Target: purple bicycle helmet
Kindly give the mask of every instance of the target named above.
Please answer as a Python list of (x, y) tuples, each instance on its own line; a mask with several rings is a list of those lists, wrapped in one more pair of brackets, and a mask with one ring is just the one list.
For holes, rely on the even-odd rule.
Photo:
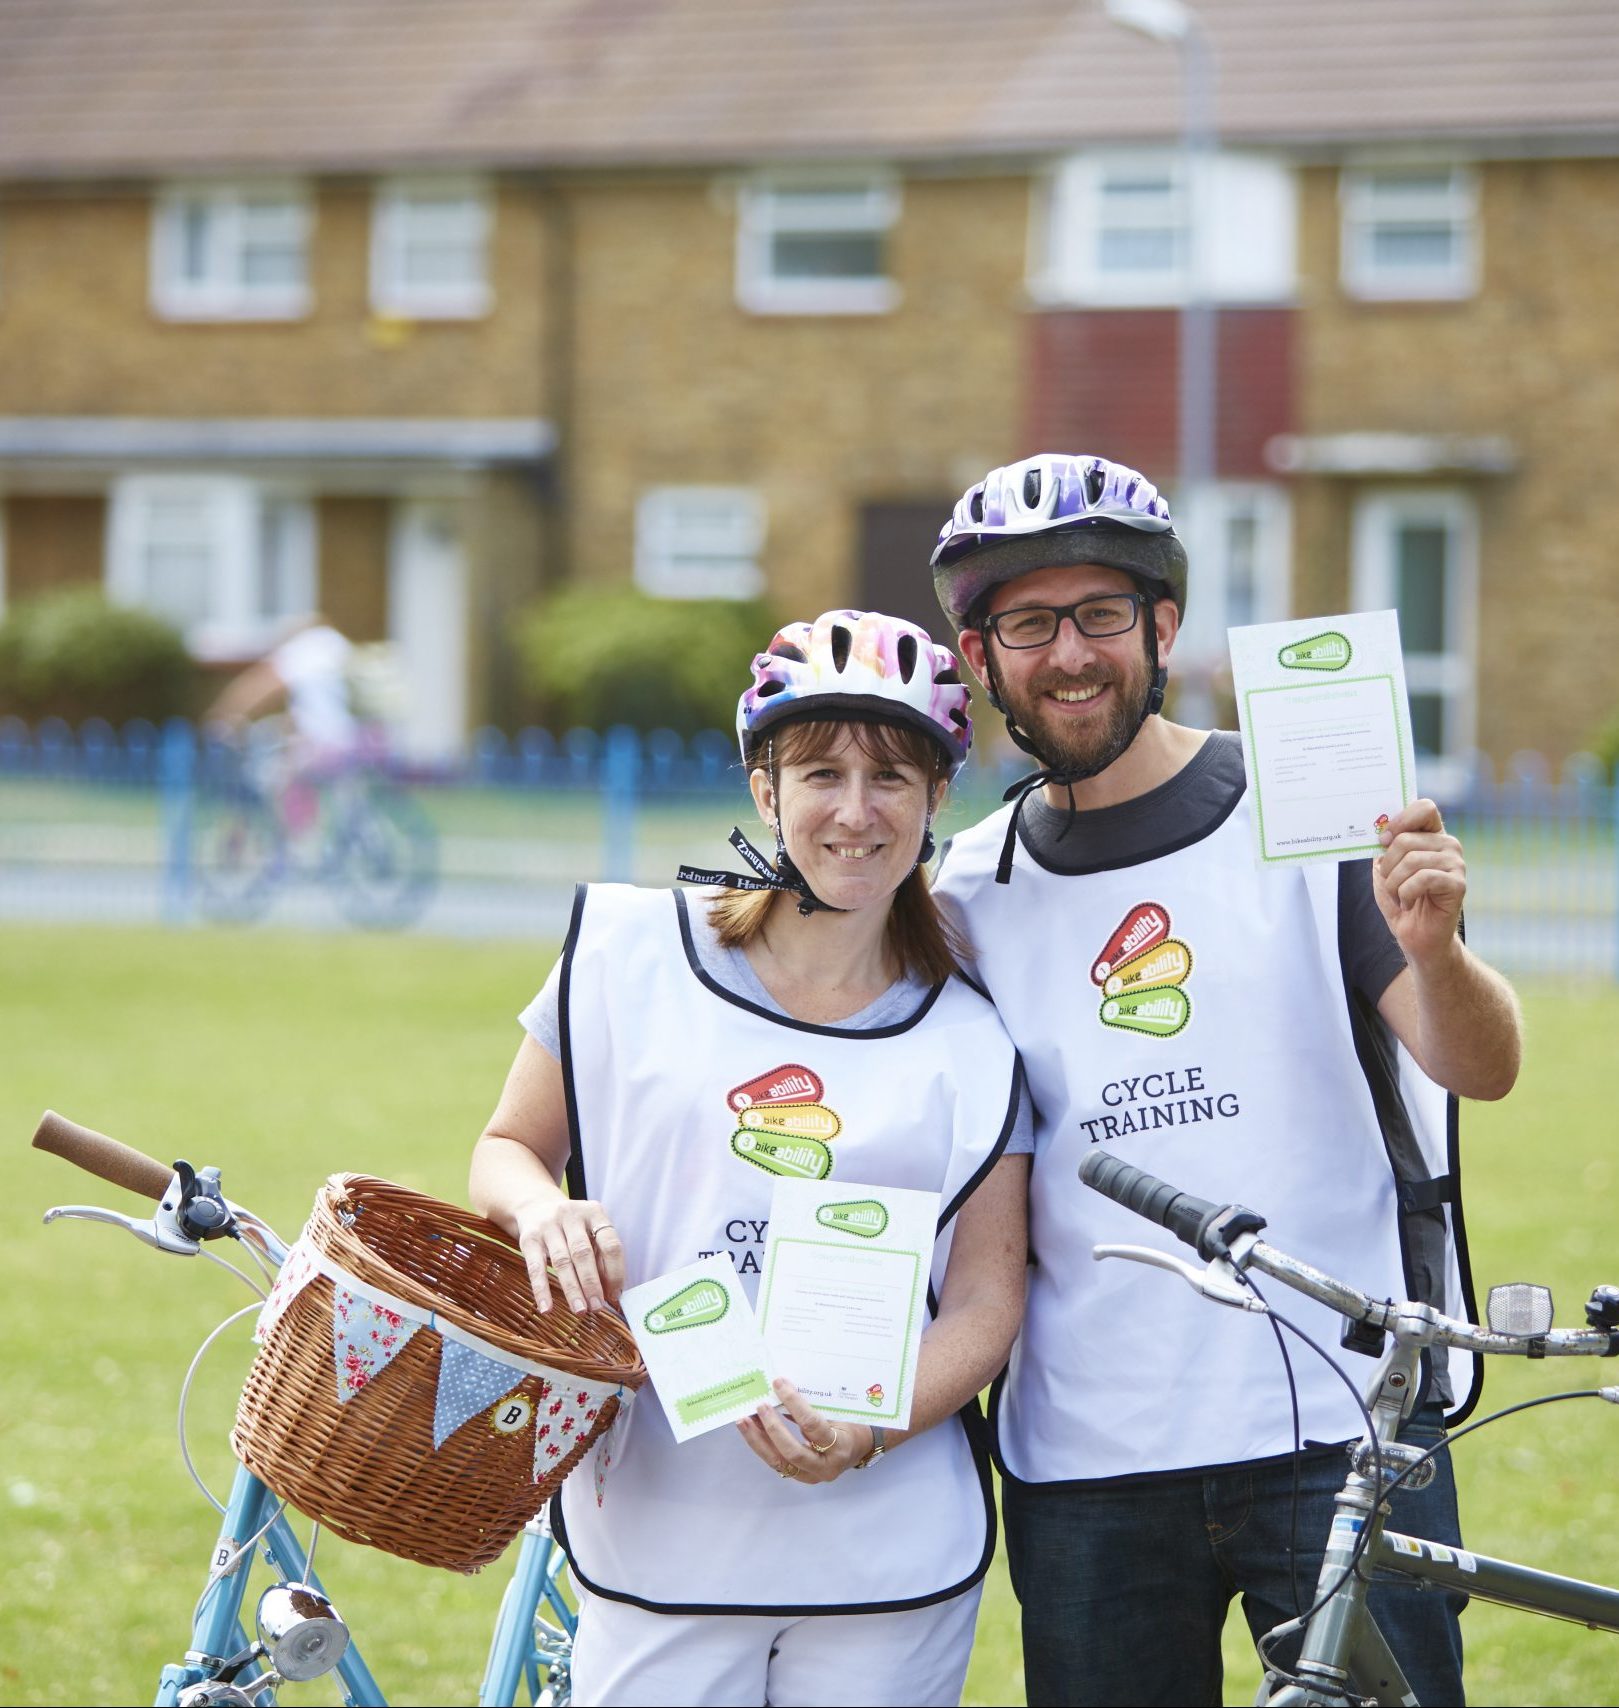
[(951, 775), (964, 763), (973, 741), (968, 689), (962, 681), (955, 656), (914, 623), (877, 613), (835, 609), (810, 622), (786, 624), (752, 664), (752, 682), (738, 700), (737, 733), (744, 763), (752, 763), (759, 738), (785, 722), (811, 716), (862, 718), (900, 723), (933, 737), (945, 749)]
[(935, 590), (941, 606), (957, 630), (967, 626), (975, 607), (990, 589), (1040, 568), (1058, 564), (1094, 563), (1120, 569), (1154, 585), (1150, 590), (1166, 594), (1184, 614), (1187, 578), (1187, 554), (1173, 527), (1167, 503), (1140, 473), (1101, 457), (1044, 453), (994, 470), (964, 493), (942, 530), (931, 560)]

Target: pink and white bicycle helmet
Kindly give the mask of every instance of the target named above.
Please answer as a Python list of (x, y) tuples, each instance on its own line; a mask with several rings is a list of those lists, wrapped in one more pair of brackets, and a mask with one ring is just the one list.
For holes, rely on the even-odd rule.
[(1188, 568), (1185, 548), (1174, 531), (1168, 504), (1139, 472), (1099, 456), (1044, 453), (994, 470), (966, 491), (943, 527), (931, 559), (935, 590), (941, 606), (957, 630), (964, 627), (984, 594), (994, 587), (1051, 564), (1095, 563), (1120, 569), (1154, 585), (1148, 590), (1167, 595), (1184, 614)]
[(789, 623), (753, 661), (751, 683), (738, 700), (737, 731), (744, 764), (752, 763), (761, 737), (785, 722), (812, 716), (861, 718), (902, 724), (932, 736), (946, 751), (951, 775), (964, 763), (973, 741), (968, 689), (961, 680), (956, 657), (913, 623), (878, 613), (835, 609), (810, 622)]

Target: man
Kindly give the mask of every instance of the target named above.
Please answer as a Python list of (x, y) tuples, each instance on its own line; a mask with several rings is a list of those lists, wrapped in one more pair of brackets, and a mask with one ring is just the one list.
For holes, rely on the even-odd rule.
[[(1393, 802), (1377, 860), (1260, 870), (1238, 737), (1173, 725), (1159, 711), (1186, 595), (1187, 559), (1163, 500), (1140, 474), (1096, 457), (1042, 456), (993, 472), (961, 499), (933, 557), (936, 590), (969, 663), (1040, 770), (1014, 804), (953, 841), (939, 883), (1028, 1069), (1037, 1106), (1028, 1315), (994, 1408), (1011, 1573), (1021, 1604), (1030, 1703), (1219, 1703), (1221, 1625), (1236, 1593), (1257, 1636), (1310, 1604), (1348, 1441), (1361, 1433), (1360, 1414), (1340, 1378), (1296, 1340), (1291, 1349), (1305, 1444), (1294, 1556), (1293, 1423), (1284, 1361), (1264, 1320), (1216, 1308), (1134, 1264), (1092, 1262), (1095, 1242), (1152, 1240), (1146, 1225), (1078, 1183), (1078, 1162), (1097, 1143), (1196, 1196), (1247, 1203), (1267, 1217), (1274, 1243), (1378, 1295), (1419, 1296), (1464, 1309), (1454, 1233), (1459, 1214), (1449, 1097), (1500, 1098), (1517, 1076), (1521, 1029), (1511, 988), (1464, 947), (1459, 931), (1466, 865), (1432, 801)], [(1461, 1702), (1459, 1598), (1375, 1591), (1373, 1608), (1421, 1701)], [(1453, 1482), (1446, 1462), (1428, 1490), (1394, 1495), (1397, 1527), (1458, 1542)], [(1434, 1359), (1406, 1436), (1431, 1444), (1464, 1376)], [(1339, 1321), (1311, 1302), (1290, 1294), (1273, 1301), (1364, 1384), (1372, 1365), (1338, 1349)]]

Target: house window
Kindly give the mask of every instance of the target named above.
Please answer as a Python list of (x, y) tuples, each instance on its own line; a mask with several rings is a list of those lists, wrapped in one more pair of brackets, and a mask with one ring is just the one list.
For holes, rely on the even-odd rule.
[(1345, 170), (1340, 183), (1342, 280), (1349, 294), (1366, 299), (1450, 299), (1470, 296), (1477, 289), (1479, 250), (1476, 183), (1472, 170), (1456, 164)]
[(1287, 162), (1261, 155), (1223, 152), (1206, 161), (1202, 174), (1197, 257), (1191, 254), (1187, 162), (1179, 152), (1140, 149), (1088, 153), (1069, 157), (1036, 183), (1029, 275), (1030, 293), (1040, 302), (1081, 306), (1175, 305), (1186, 299), (1194, 274), (1210, 301), (1252, 303), (1286, 301), (1292, 296), (1296, 275), (1296, 180)]
[(250, 656), (264, 650), (288, 618), (309, 612), (315, 604), (316, 537), (313, 513), (307, 499), (241, 479), (198, 476), (140, 477), (119, 480), (111, 495), (107, 569), (108, 593), (116, 601), (148, 609), (174, 623), (198, 657), (227, 658)]
[(1448, 792), (1461, 784), (1464, 764), (1475, 738), (1476, 522), (1472, 500), (1459, 490), (1413, 493), (1370, 493), (1357, 502), (1353, 527), (1353, 597), (1357, 610), (1394, 609), (1398, 615), (1420, 787), (1429, 792)]
[(643, 494), (636, 509), (635, 580), (645, 591), (659, 597), (742, 599), (753, 598), (763, 591), (764, 577), (758, 561), (765, 534), (765, 505), (760, 495), (750, 489), (690, 486), (653, 489)]
[(290, 319), (308, 311), (307, 250), (311, 218), (307, 195), (295, 185), (176, 185), (160, 193), (154, 208), (151, 287), (154, 310), (168, 319)]
[(742, 307), (756, 313), (881, 313), (896, 306), (900, 290), (886, 270), (887, 234), (899, 215), (900, 197), (897, 185), (879, 173), (851, 178), (803, 180), (760, 180), (743, 187), (739, 205), (736, 297)]
[(1287, 496), (1280, 487), (1262, 483), (1223, 482), (1211, 484), (1174, 506), (1178, 530), (1189, 543), (1194, 587), (1176, 645), (1176, 662), (1218, 670), (1228, 655), (1228, 628), (1283, 620), (1289, 608), (1291, 514)]
[(470, 179), (395, 181), (379, 186), (373, 209), (371, 264), (371, 305), (380, 314), (409, 318), (478, 318), (492, 308), (488, 249), (494, 218), (488, 186)]

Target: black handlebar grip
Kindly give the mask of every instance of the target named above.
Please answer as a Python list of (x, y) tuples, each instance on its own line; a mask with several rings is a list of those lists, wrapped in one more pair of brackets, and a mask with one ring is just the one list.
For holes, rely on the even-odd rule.
[(34, 1147), (53, 1153), (99, 1177), (159, 1203), (163, 1199), (174, 1170), (139, 1151), (105, 1135), (79, 1125), (51, 1111), (44, 1112), (32, 1141)]
[(1200, 1250), (1204, 1231), (1221, 1213), (1224, 1207), (1180, 1191), (1152, 1175), (1100, 1149), (1089, 1151), (1079, 1166), (1079, 1177), (1083, 1182), (1128, 1209), (1167, 1229), (1183, 1242)]

